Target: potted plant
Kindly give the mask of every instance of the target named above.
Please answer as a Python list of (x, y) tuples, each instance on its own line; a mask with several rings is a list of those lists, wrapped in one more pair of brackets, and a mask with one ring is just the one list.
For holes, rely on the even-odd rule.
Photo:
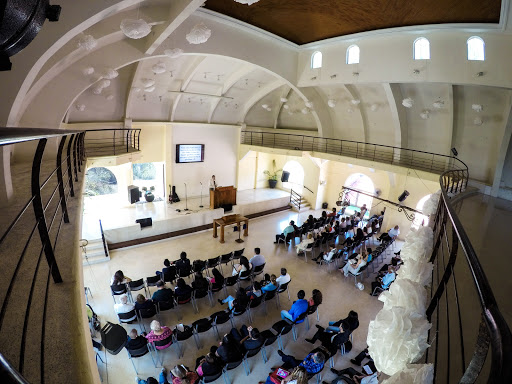
[(154, 201), (155, 197), (153, 193), (153, 192), (155, 189), (154, 185), (149, 188), (149, 191), (147, 187), (142, 187), (143, 192), (144, 190), (144, 195), (145, 199), (147, 202), (151, 202)]
[(275, 188), (277, 184), (277, 180), (278, 176), (282, 171), (282, 169), (280, 169), (276, 170), (276, 163), (275, 158), (272, 162), (272, 168), (273, 168), (272, 172), (266, 169), (263, 173), (267, 176), (270, 188)]

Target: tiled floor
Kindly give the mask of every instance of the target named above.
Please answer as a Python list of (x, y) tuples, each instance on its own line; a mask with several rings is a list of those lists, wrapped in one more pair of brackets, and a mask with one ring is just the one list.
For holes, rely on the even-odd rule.
[[(282, 243), (278, 246), (273, 244), (275, 233), (280, 233), (291, 219), (300, 223), (311, 211), (300, 214), (287, 211), (251, 220), (250, 233), (243, 244), (234, 243), (239, 234), (228, 229), (224, 245), (212, 237), (212, 230), (111, 252), (110, 262), (84, 267), (85, 284), (91, 288), (93, 297), (89, 301), (103, 322), (108, 321), (117, 322), (109, 289), (110, 276), (119, 269), (133, 279), (150, 276), (160, 269), (165, 258), (177, 259), (181, 251), (185, 250), (191, 260), (212, 257), (245, 247), (247, 256), (252, 256), (254, 247), (260, 247), (267, 263), (264, 271), (277, 274), (282, 266), (287, 267), (292, 278), (290, 293), (293, 301), (299, 289), (304, 289), (309, 297), (313, 288), (319, 288), (324, 293), (324, 301), (320, 308), (320, 324), (324, 325), (329, 321), (344, 318), (352, 308), (359, 313), (360, 326), (354, 333), (354, 347), (352, 352), (342, 357), (337, 355), (336, 368), (351, 366), (349, 359), (366, 347), (366, 338), (369, 321), (373, 319), (383, 305), (376, 298), (368, 295), (373, 276), (364, 279), (365, 289), (361, 291), (355, 288), (353, 278), (346, 278), (338, 271), (319, 266), (310, 260), (306, 263), (303, 257), (297, 257), (293, 246), (286, 248)], [(255, 383), (266, 378), (269, 368), (280, 363), (276, 343), (268, 348), (269, 363), (263, 364), (260, 354), (250, 359), (251, 374), (246, 377), (242, 366), (230, 372), (231, 382), (236, 383)], [(206, 353), (209, 347), (217, 342), (212, 331), (200, 336), (204, 348), (198, 351), (192, 339), (184, 342), (185, 356), (177, 361), (174, 346), (163, 352), (164, 366), (171, 368), (179, 362), (193, 368), (196, 357)], [(135, 373), (124, 349), (117, 356), (107, 355), (108, 382), (113, 384), (133, 382)], [(215, 306), (211, 309), (206, 298), (199, 301), (199, 313), (195, 314), (189, 304), (182, 309), (182, 319), (178, 322), (176, 312), (162, 314), (162, 323), (172, 327), (179, 322), (189, 324), (195, 320), (209, 315), (223, 308), (216, 300), (224, 295), (219, 292), (215, 297)], [(304, 337), (311, 337), (316, 330), (316, 318), (310, 316), (311, 329), (307, 333), (304, 323), (298, 327), (299, 339), (294, 343), (291, 333), (284, 337), (285, 352), (301, 358), (313, 349), (312, 345), (304, 341)], [(254, 312), (254, 325), (261, 330), (267, 329), (280, 318), (279, 311), (274, 303), (269, 303), (267, 316), (263, 308), (257, 308)], [(135, 360), (140, 377), (156, 376), (160, 369), (153, 366), (149, 355)], [(104, 364), (99, 363), (103, 381), (106, 382), (107, 374)], [(283, 295), (282, 308), (289, 308), (291, 302)], [(333, 377), (327, 366), (323, 373), (327, 381)], [(224, 324), (220, 329), (220, 333), (229, 331), (230, 325)], [(237, 327), (248, 320), (244, 317), (237, 319)], [(130, 329), (137, 326), (126, 326)]]

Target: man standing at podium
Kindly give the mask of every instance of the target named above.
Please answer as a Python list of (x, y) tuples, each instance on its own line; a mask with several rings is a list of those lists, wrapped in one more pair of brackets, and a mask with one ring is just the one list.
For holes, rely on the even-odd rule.
[(215, 180), (215, 175), (212, 175), (212, 176), (209, 182), (209, 187), (210, 191), (215, 190), (217, 188), (217, 184)]

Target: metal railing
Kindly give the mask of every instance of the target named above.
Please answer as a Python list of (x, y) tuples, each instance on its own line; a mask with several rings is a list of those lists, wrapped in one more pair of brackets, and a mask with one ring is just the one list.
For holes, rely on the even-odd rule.
[(105, 257), (109, 257), (109, 252), (106, 240), (105, 238), (101, 219), (99, 221), (101, 236), (102, 241), (103, 245), (104, 253), (105, 253)]
[[(76, 131), (56, 129), (0, 128), (0, 146), (13, 145), (16, 151), (18, 145), (25, 145), (22, 150), (25, 155), (34, 150), (31, 166), (20, 169), (30, 176), (26, 186), (24, 177), (15, 178), (23, 185), (16, 185), (15, 198), (3, 209), (0, 218), (0, 253), (3, 257), (0, 285), (0, 382), (18, 383), (35, 382), (45, 383), (46, 371), (45, 353), (47, 334), (57, 329), (47, 318), (48, 304), (61, 298), (62, 290), (52, 289), (51, 282), (60, 283), (69, 275), (62, 275), (57, 262), (56, 254), (68, 264), (72, 264), (69, 250), (63, 255), (61, 234), (71, 220), (68, 210), (69, 203), (75, 195), (79, 175), (83, 172), (86, 156), (106, 156), (140, 150), (140, 130), (124, 129), (112, 129), (88, 131)], [(51, 140), (58, 140), (58, 146), (47, 145)], [(103, 236), (104, 251), (109, 254)], [(30, 145), (30, 141), (37, 144), (36, 148)], [(16, 204), (25, 198), (26, 203)], [(47, 153), (56, 148), (56, 153)], [(39, 321), (34, 321), (35, 315)]]
[(301, 195), (297, 193), (291, 189), (290, 194), (290, 203), (291, 205), (296, 207), (300, 213), (301, 204), (301, 202), (302, 198)]
[[(429, 334), (429, 342), (432, 346), (426, 351), (425, 362), (434, 364), (435, 383), (473, 383), (477, 382), (500, 383), (512, 383), (512, 335), (499, 309), (488, 281), (473, 247), (456, 213), (451, 200), (454, 196), (465, 190), (468, 176), (467, 171), (452, 170), (443, 173), (440, 178), (441, 190), (442, 194), (434, 223), (434, 249), (430, 260), (434, 265), (430, 294), (431, 298), (427, 311), (427, 317), (432, 324)], [(487, 357), (490, 348), (491, 354)]]
[(406, 167), (440, 174), (446, 171), (458, 169), (467, 171), (467, 166), (457, 158), (450, 156), (398, 147), (345, 140), (302, 135), (242, 130), (241, 135), (241, 143), (249, 145), (305, 151), (319, 152), (349, 157)]
[(118, 129), (111, 128), (113, 129), (108, 129), (86, 130), (87, 134), (84, 143), (87, 158), (88, 157), (114, 156), (141, 150), (140, 149), (140, 137), (141, 129), (120, 128)]

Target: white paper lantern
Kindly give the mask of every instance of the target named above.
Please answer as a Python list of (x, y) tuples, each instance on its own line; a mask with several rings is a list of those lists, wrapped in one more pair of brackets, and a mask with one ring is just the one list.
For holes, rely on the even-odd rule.
[(113, 68), (107, 68), (104, 73), (103, 76), (105, 79), (113, 79), (117, 77), (118, 77), (119, 74), (118, 71)]
[(307, 101), (306, 100), (305, 105), (307, 108), (311, 108), (313, 107), (313, 103), (311, 101)]
[(94, 71), (94, 67), (90, 66), (83, 68), (82, 73), (85, 77), (86, 76), (93, 74), (95, 70)]
[(404, 100), (403, 98), (402, 105), (407, 108), (411, 108), (413, 106), (414, 102), (411, 98), (405, 98)]
[(85, 50), (90, 51), (96, 47), (97, 46), (97, 42), (92, 35), (84, 35), (79, 38), (77, 43), (77, 47)]
[(483, 108), (483, 106), (479, 104), (472, 104), (472, 110), (476, 111), (477, 112), (482, 112)]
[(280, 100), (280, 102), (285, 103), (289, 100), (288, 99), (284, 97), (281, 97)]
[(268, 104), (262, 104), (262, 108), (265, 109), (269, 108), (268, 107)]
[(361, 101), (358, 99), (352, 99), (351, 102), (353, 105), (359, 105)]
[(370, 110), (373, 112), (374, 112), (378, 109), (378, 105), (377, 104), (373, 104), (370, 106)]
[(425, 120), (426, 119), (428, 119), (430, 115), (430, 110), (426, 109), (424, 110), (420, 113), (420, 117)]
[(114, 95), (110, 94), (105, 96), (106, 100), (110, 101), (114, 99)]
[(142, 85), (146, 88), (155, 85), (155, 80), (146, 78), (142, 78), (141, 81)]
[(260, 0), (236, 0), (234, 1), (241, 4), (245, 4), (250, 6), (251, 5), (258, 2)]
[(141, 88), (139, 87), (132, 87), (132, 91), (136, 93), (137, 93), (141, 92)]
[(331, 108), (335, 108), (336, 104), (336, 100), (334, 99), (329, 99), (328, 102), (328, 106)]
[(150, 86), (152, 87), (148, 87), (143, 90), (146, 92), (153, 92), (155, 90), (155, 86)]
[(404, 370), (399, 371), (389, 378), (383, 381), (382, 384), (432, 384), (434, 377), (434, 368), (433, 364), (412, 364), (407, 366)]
[(107, 79), (103, 79), (101, 80), (96, 84), (100, 87), (103, 88), (109, 87), (111, 83), (111, 81)]
[(77, 104), (76, 103), (75, 107), (78, 111), (83, 112), (86, 108), (87, 107), (83, 104), (79, 104), (81, 103)]
[(161, 74), (165, 72), (166, 72), (166, 67), (164, 63), (157, 63), (152, 66), (152, 71), (156, 74)]
[(429, 216), (435, 214), (440, 198), (441, 192), (439, 189), (438, 191), (430, 196), (428, 200), (424, 203), (422, 211), (423, 211), (423, 214)]
[(289, 109), (289, 105), (288, 104), (284, 104), (283, 107), (286, 111), (287, 110)]
[(210, 38), (212, 33), (210, 29), (203, 23), (200, 23), (193, 27), (192, 29), (186, 36), (187, 41), (191, 44), (200, 44), (204, 43)]
[(273, 109), (269, 107), (268, 107), (265, 109), (269, 112)]
[(120, 28), (123, 33), (128, 37), (132, 39), (138, 39), (143, 38), (148, 35), (151, 31), (151, 27), (145, 20), (139, 19), (138, 20), (132, 19), (125, 19), (121, 21)]
[(478, 117), (477, 117), (473, 120), (473, 124), (477, 126), (481, 126), (483, 123), (483, 122), (482, 118)]
[(437, 101), (433, 103), (433, 107), (437, 109), (441, 109), (444, 108), (444, 101), (438, 100), (440, 101)]
[(175, 49), (170, 49), (164, 50), (164, 54), (169, 57), (174, 59), (180, 57), (184, 52), (182, 49), (178, 48), (173, 48)]
[(307, 114), (309, 113), (309, 109), (306, 107), (302, 109), (301, 112), (303, 114)]
[(102, 92), (103, 88), (98, 85), (97, 85), (92, 88), (92, 93), (96, 95), (100, 95)]

